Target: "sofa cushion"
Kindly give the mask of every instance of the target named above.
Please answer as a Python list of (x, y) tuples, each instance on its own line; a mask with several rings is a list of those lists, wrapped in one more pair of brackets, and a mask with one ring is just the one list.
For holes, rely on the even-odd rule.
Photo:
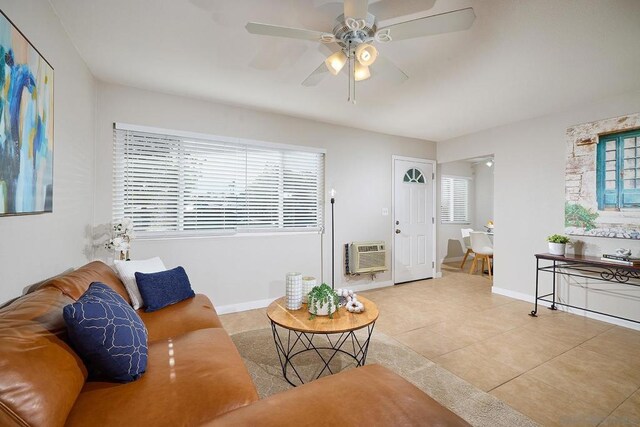
[(81, 297), (86, 291), (91, 283), (96, 282), (104, 283), (117, 292), (128, 303), (130, 303), (130, 299), (123, 284), (111, 267), (100, 261), (93, 261), (67, 274), (53, 278), (43, 283), (40, 288), (47, 287), (53, 287), (60, 290), (64, 294), (75, 300)]
[(125, 287), (130, 298), (132, 306), (136, 310), (144, 306), (144, 302), (139, 290), (135, 276), (135, 272), (150, 273), (163, 271), (167, 269), (159, 257), (143, 260), (136, 260), (122, 261), (118, 260), (114, 261), (114, 264), (119, 276)]
[(189, 298), (193, 298), (196, 295), (192, 289), (191, 284), (183, 267), (180, 266), (173, 269), (154, 273), (146, 273), (136, 272), (135, 276), (139, 291), (142, 296), (146, 312), (153, 312)]
[(211, 302), (208, 297), (202, 294), (196, 294), (196, 296), (178, 303), (174, 304), (159, 311), (146, 313), (142, 310), (137, 311), (146, 327), (148, 331), (148, 336), (149, 342), (170, 338), (184, 333), (201, 329), (212, 328), (221, 328), (222, 325)]
[(80, 394), (67, 420), (67, 426), (85, 426), (90, 425), (113, 426), (135, 425), (155, 426), (198, 425), (222, 414), (255, 401), (259, 398), (250, 377), (232, 341), (222, 328), (196, 330), (171, 338), (150, 343), (147, 373), (137, 381), (124, 384), (117, 384), (101, 382), (88, 382)]
[(147, 331), (139, 316), (123, 298), (106, 285), (99, 282), (93, 282), (86, 293), (77, 301), (64, 307), (63, 316), (67, 325), (70, 341), (81, 357), (88, 362), (88, 366), (94, 375), (116, 381), (127, 382), (136, 380), (145, 372), (147, 363)]
[(62, 315), (63, 306), (75, 301), (54, 287), (42, 288), (22, 297), (0, 310), (0, 425), (62, 426), (85, 382), (87, 371), (82, 361), (66, 342), (66, 328)]
[(228, 413), (205, 425), (210, 426), (230, 426), (259, 425), (263, 427), (277, 427), (294, 424), (298, 426), (334, 425), (385, 426), (469, 426), (469, 424), (400, 376), (379, 365), (368, 365), (323, 378), (269, 397), (251, 405)]

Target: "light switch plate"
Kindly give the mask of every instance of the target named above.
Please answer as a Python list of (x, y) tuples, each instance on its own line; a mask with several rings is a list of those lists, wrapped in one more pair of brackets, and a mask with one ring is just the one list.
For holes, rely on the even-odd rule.
[(382, 216), (388, 216), (389, 214), (389, 209), (387, 208), (382, 208)]

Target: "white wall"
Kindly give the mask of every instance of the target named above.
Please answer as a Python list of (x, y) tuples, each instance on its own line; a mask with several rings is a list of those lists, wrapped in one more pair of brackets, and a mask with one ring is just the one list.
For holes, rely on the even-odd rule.
[(493, 167), (488, 167), (484, 161), (472, 165), (474, 179), (473, 183), (474, 193), (474, 206), (473, 208), (474, 214), (472, 223), (474, 230), (485, 231), (485, 227), (489, 220), (493, 220), (494, 212), (493, 206), (494, 202), (494, 184)]
[[(475, 194), (473, 176), (472, 164), (466, 161), (456, 161), (438, 164), (437, 183), (437, 255), (437, 267), (439, 271), (441, 262), (448, 262), (460, 260), (464, 253), (461, 241), (461, 228), (470, 228), (474, 222), (475, 206)], [(441, 180), (443, 175), (459, 176), (472, 178), (469, 184), (469, 224), (443, 224), (440, 217), (441, 193)]]
[[(342, 244), (360, 240), (384, 240), (391, 247), (392, 231), (392, 216), (382, 216), (382, 209), (387, 208), (391, 212), (391, 178), (392, 154), (435, 159), (435, 143), (375, 133), (269, 113), (152, 92), (104, 83), (100, 83), (98, 90), (97, 166), (96, 183), (96, 225), (111, 221), (113, 123), (118, 122), (291, 144), (314, 146), (326, 149), (326, 189), (335, 188), (337, 192), (335, 208), (336, 220), (336, 286), (342, 284)], [(317, 234), (276, 236), (242, 236), (162, 240), (135, 240), (132, 245), (132, 258), (137, 259), (160, 255), (168, 267), (184, 265), (196, 291), (208, 294), (217, 306), (221, 306), (273, 299), (284, 294), (284, 278), (287, 271), (298, 271), (320, 278), (321, 236)], [(324, 237), (325, 252), (324, 280), (330, 283), (330, 233)], [(377, 276), (376, 284), (390, 284), (391, 274), (387, 272)], [(370, 284), (368, 279), (350, 281), (349, 286)], [(326, 217), (330, 216), (330, 204), (327, 196)], [(326, 223), (328, 231), (331, 225), (329, 219)]]
[[(564, 228), (564, 176), (566, 155), (565, 130), (572, 125), (637, 112), (640, 108), (640, 92), (633, 92), (598, 102), (579, 106), (573, 110), (488, 130), (438, 143), (438, 162), (447, 162), (491, 153), (495, 153), (494, 190), (494, 211), (496, 230), (494, 245), (496, 263), (495, 270), (494, 287), (524, 296), (535, 294), (535, 253), (547, 252), (546, 236), (555, 233), (562, 233)], [(586, 294), (578, 287), (573, 286), (571, 292), (570, 301), (582, 304), (587, 300), (590, 308), (614, 311), (620, 315), (640, 319), (640, 301), (638, 297), (629, 298), (591, 290)], [(640, 242), (628, 240), (578, 237), (585, 244), (581, 247), (585, 253), (598, 256), (621, 246), (630, 247), (637, 253), (640, 249)], [(624, 293), (625, 287), (613, 285), (608, 288)]]
[(66, 270), (86, 263), (91, 254), (88, 231), (92, 222), (93, 202), (94, 170), (95, 103), (96, 87), (92, 76), (71, 43), (48, 1), (34, 0), (0, 0), (0, 7), (5, 13), (54, 67), (54, 172), (53, 213), (27, 216), (0, 217), (0, 303), (19, 295), (26, 286)]

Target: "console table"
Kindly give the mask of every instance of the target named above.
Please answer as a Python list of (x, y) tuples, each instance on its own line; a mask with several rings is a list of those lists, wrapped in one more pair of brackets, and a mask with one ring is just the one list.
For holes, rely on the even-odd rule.
[[(557, 310), (557, 305), (578, 309), (640, 324), (640, 321), (585, 308), (556, 301), (557, 276), (564, 276), (575, 277), (604, 282), (609, 282), (640, 287), (640, 268), (602, 260), (598, 256), (570, 255), (561, 256), (545, 253), (543, 254), (535, 254), (536, 260), (536, 290), (534, 310), (529, 315), (536, 318), (538, 310), (538, 301), (551, 302), (550, 310)], [(552, 272), (552, 292), (544, 295), (539, 295), (539, 272)], [(545, 265), (541, 265), (541, 261), (546, 261)]]

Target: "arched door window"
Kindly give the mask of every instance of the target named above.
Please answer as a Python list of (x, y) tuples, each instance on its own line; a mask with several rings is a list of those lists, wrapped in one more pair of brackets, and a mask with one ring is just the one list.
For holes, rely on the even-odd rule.
[(403, 182), (410, 183), (425, 183), (425, 179), (423, 174), (420, 170), (416, 168), (408, 169), (404, 176), (403, 181)]

